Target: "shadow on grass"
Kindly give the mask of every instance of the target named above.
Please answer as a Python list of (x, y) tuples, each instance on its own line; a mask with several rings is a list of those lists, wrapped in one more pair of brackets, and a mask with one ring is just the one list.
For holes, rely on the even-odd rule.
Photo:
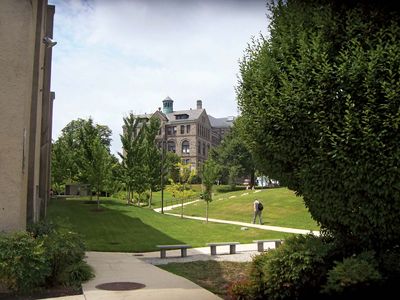
[(101, 200), (101, 210), (97, 212), (94, 205), (85, 204), (88, 200), (62, 200), (58, 199), (51, 202), (48, 209), (48, 218), (59, 224), (62, 227), (75, 231), (83, 236), (88, 250), (95, 251), (113, 251), (132, 252), (157, 251), (156, 245), (167, 244), (182, 244), (183, 242), (169, 236), (141, 220), (146, 219), (147, 223), (155, 222), (159, 223), (162, 217), (149, 210), (128, 205), (122, 203), (114, 200)]

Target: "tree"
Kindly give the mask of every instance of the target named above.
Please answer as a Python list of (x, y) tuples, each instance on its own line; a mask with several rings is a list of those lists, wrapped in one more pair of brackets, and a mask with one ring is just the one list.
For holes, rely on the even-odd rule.
[[(105, 125), (94, 124), (92, 119), (90, 117), (88, 120), (82, 119), (73, 120), (64, 127), (59, 138), (52, 144), (52, 163), (51, 168), (53, 189), (59, 191), (63, 185), (68, 182), (87, 182), (87, 174), (84, 173), (83, 167), (86, 163), (83, 149), (82, 140), (88, 140), (93, 141), (94, 138), (99, 137), (101, 144), (105, 146), (108, 151), (111, 143), (111, 130)], [(84, 127), (91, 128), (84, 132), (89, 134), (83, 137), (80, 136)]]
[(255, 183), (255, 164), (252, 153), (249, 150), (247, 145), (242, 136), (242, 132), (239, 127), (241, 118), (240, 117), (235, 120), (235, 122), (229, 134), (225, 136), (221, 144), (217, 147), (212, 149), (211, 154), (211, 158), (220, 166), (221, 174), (230, 185), (233, 190), (236, 186), (236, 182), (239, 176), (249, 176), (251, 181), (252, 187)]
[(203, 198), (206, 202), (206, 221), (208, 224), (208, 212), (209, 204), (212, 200), (212, 189), (214, 184), (217, 179), (219, 174), (219, 170), (218, 166), (215, 161), (211, 160), (213, 159), (209, 159), (203, 164), (202, 177), (203, 192), (202, 194)]
[(400, 239), (400, 180), (400, 150), (400, 119), (399, 115), (400, 97), (400, 46), (400, 18), (398, 12), (373, 1), (289, 1), (272, 6), (272, 16), (270, 26), (270, 38), (261, 37), (249, 46), (240, 65), (240, 77), (237, 94), (243, 120), (243, 134), (261, 169), (301, 195), (312, 216), (322, 227), (344, 243), (381, 251), (398, 243)]
[(179, 171), (179, 181), (175, 182), (171, 177), (170, 180), (170, 185), (168, 189), (172, 194), (173, 197), (181, 201), (181, 218), (183, 218), (183, 208), (184, 200), (189, 199), (195, 195), (194, 191), (188, 186), (192, 180), (195, 175), (195, 171), (191, 169), (189, 164), (177, 163), (176, 166)]
[[(143, 173), (143, 167), (142, 160), (144, 156), (142, 149), (143, 136), (142, 131), (143, 127), (141, 118), (137, 118), (131, 113), (123, 119), (124, 124), (123, 133), (120, 137), (123, 149), (123, 153), (118, 153), (122, 160), (122, 167), (124, 171), (123, 177), (127, 188), (127, 203), (129, 204), (133, 198), (133, 193), (136, 191), (142, 192), (142, 185), (141, 185)], [(140, 193), (139, 195), (139, 202), (140, 200)]]
[(156, 137), (158, 134), (160, 127), (160, 122), (158, 118), (152, 117), (148, 122), (144, 124), (145, 128), (144, 133), (145, 134), (144, 141), (145, 160), (144, 161), (145, 165), (145, 169), (148, 186), (150, 190), (150, 194), (148, 206), (151, 207), (152, 203), (152, 192), (160, 188), (161, 164), (161, 153), (156, 144)]
[[(92, 190), (93, 188), (96, 192), (98, 208), (99, 208), (99, 196), (107, 179), (111, 174), (111, 156), (109, 152), (108, 143), (106, 143), (101, 139), (101, 135), (105, 126), (101, 126), (103, 129), (99, 130), (100, 126), (95, 126), (92, 119), (88, 119), (79, 130), (79, 143), (82, 148), (81, 150), (82, 158), (79, 162), (79, 166), (81, 171), (81, 177), (85, 178), (85, 182), (89, 183)], [(92, 192), (89, 197), (92, 199)]]
[(85, 142), (84, 144), (85, 156), (86, 154), (88, 159), (84, 160), (83, 167), (89, 184), (94, 188), (96, 192), (97, 208), (100, 209), (100, 203), (99, 199), (100, 193), (104, 187), (106, 180), (110, 177), (111, 171), (111, 158), (109, 153), (107, 149), (97, 136), (94, 140), (89, 143)]

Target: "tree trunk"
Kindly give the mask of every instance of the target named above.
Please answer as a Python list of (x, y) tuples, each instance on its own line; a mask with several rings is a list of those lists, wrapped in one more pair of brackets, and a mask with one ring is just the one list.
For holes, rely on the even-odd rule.
[(206, 222), (208, 225), (208, 210), (209, 206), (208, 208), (209, 204), (209, 201), (206, 201)]
[(181, 198), (181, 218), (183, 218), (183, 198)]
[(97, 209), (99, 210), (100, 209), (99, 194), (99, 186), (98, 184), (96, 189), (97, 203)]
[(150, 187), (150, 191), (149, 204), (149, 208), (153, 207), (152, 206), (152, 190)]

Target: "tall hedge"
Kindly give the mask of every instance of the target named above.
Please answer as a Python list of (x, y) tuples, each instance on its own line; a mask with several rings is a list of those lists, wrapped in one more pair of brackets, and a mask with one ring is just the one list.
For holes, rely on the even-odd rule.
[(237, 89), (238, 102), (244, 121), (243, 133), (254, 155), (264, 171), (301, 195), (314, 219), (324, 228), (343, 241), (378, 250), (399, 243), (400, 237), (400, 24), (399, 10), (376, 1), (310, 1), (288, 0), (270, 6), (270, 36), (253, 40), (241, 62), (240, 80)]

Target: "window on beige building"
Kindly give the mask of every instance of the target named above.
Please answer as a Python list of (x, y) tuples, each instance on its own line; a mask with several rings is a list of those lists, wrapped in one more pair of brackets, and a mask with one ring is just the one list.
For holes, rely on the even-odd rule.
[(168, 141), (167, 146), (167, 150), (171, 152), (175, 152), (174, 153), (176, 152), (176, 148), (175, 143), (174, 141)]
[(189, 154), (190, 150), (190, 145), (188, 141), (183, 141), (182, 144), (182, 153), (187, 154)]
[(198, 154), (201, 154), (201, 142), (198, 142)]
[(186, 133), (190, 133), (190, 125), (186, 125)]
[(184, 134), (185, 132), (185, 125), (181, 125), (180, 128), (180, 134)]

